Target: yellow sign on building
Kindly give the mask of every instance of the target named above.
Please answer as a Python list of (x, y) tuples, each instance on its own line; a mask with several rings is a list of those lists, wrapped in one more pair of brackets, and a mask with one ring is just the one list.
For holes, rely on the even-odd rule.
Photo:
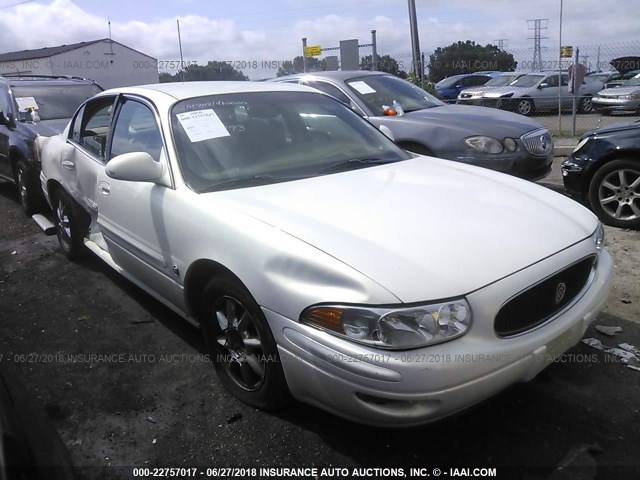
[(318, 56), (322, 54), (322, 50), (320, 45), (316, 45), (312, 46), (308, 46), (304, 48), (304, 53), (305, 57), (313, 57)]
[(561, 58), (569, 58), (573, 57), (573, 46), (561, 46), (560, 50), (560, 54)]

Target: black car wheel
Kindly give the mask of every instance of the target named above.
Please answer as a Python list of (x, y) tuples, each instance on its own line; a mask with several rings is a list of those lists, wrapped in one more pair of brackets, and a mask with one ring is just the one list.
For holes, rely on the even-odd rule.
[(211, 280), (205, 287), (201, 312), (201, 323), (205, 340), (214, 366), (222, 384), (234, 395), (245, 403), (264, 409), (273, 409), (281, 407), (286, 404), (289, 398), (289, 392), (280, 361), (276, 343), (261, 309), (246, 289), (234, 280), (222, 278)]
[(534, 110), (534, 105), (532, 100), (524, 98), (517, 101), (516, 108), (517, 113), (525, 116), (529, 116), (533, 114)]
[(53, 193), (53, 200), (54, 220), (57, 237), (62, 251), (70, 260), (79, 260), (84, 256), (85, 250), (83, 238), (83, 229), (78, 215), (71, 199), (65, 192), (59, 190)]
[(640, 229), (640, 162), (624, 159), (619, 159), (607, 163), (596, 172), (590, 184), (589, 195), (590, 204), (593, 210), (603, 223), (614, 227)]
[(39, 212), (42, 208), (42, 196), (38, 194), (38, 187), (26, 165), (21, 159), (16, 163), (15, 170), (15, 179), (20, 199), (21, 204), (25, 213), (29, 216)]

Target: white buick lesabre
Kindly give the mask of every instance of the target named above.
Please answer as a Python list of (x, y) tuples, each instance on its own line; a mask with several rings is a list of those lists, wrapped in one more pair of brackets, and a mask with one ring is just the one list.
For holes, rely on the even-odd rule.
[(418, 425), (446, 416), (478, 403), (514, 383), (529, 380), (578, 341), (603, 304), (612, 286), (612, 257), (602, 248), (604, 231), (594, 215), (574, 201), (529, 182), (481, 168), (405, 152), (356, 113), (325, 94), (297, 85), (239, 82), (200, 82), (121, 88), (102, 92), (82, 105), (63, 134), (41, 143), (42, 186), (55, 214), (57, 233), (62, 250), (72, 259), (88, 250), (182, 316), (199, 321), (221, 383), (241, 400), (260, 408), (276, 408), (291, 396), (358, 422), (388, 426)]

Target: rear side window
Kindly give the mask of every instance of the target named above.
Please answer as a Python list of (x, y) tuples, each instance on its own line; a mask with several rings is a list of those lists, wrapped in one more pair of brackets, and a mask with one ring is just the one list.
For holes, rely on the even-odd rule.
[(11, 111), (10, 107), (8, 89), (3, 86), (4, 87), (0, 87), (0, 112), (6, 116), (8, 116), (9, 115)]

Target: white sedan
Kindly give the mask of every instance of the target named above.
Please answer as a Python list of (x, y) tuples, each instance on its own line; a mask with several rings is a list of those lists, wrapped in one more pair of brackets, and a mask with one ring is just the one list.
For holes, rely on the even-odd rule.
[(41, 143), (42, 186), (55, 214), (58, 239), (65, 254), (76, 259), (88, 250), (182, 316), (199, 321), (221, 383), (240, 399), (259, 408), (276, 408), (295, 398), (361, 423), (389, 426), (419, 425), (458, 412), (491, 396), (515, 382), (528, 381), (579, 340), (604, 303), (612, 285), (613, 260), (603, 248), (603, 229), (594, 215), (574, 201), (529, 182), (481, 168), (405, 152), (365, 120), (333, 98), (306, 87), (288, 84), (233, 82), (191, 82), (105, 90), (82, 105), (63, 134)]

